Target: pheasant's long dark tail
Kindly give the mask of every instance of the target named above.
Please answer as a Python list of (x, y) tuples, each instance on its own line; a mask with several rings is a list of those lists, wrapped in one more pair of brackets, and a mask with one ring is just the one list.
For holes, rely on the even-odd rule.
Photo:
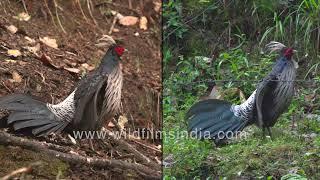
[(0, 98), (0, 109), (11, 111), (8, 117), (7, 123), (13, 125), (14, 130), (17, 130), (25, 128), (31, 128), (34, 135), (41, 136), (46, 135), (52, 133), (59, 133), (67, 126), (68, 122), (60, 120), (49, 110), (45, 103), (36, 100), (26, 95), (22, 94), (13, 94)]
[(241, 131), (247, 124), (247, 122), (242, 120), (238, 117), (233, 114), (235, 113), (231, 111), (231, 104), (225, 101), (214, 99), (207, 99), (209, 100), (204, 100), (197, 103), (191, 107), (187, 114), (186, 118), (188, 122), (188, 131), (192, 133), (192, 135), (200, 139), (223, 139), (230, 136), (234, 136), (237, 132)]

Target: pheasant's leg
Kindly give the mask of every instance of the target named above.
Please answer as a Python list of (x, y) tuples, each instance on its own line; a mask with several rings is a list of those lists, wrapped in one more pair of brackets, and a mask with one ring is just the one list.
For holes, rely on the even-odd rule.
[(267, 130), (269, 135), (271, 139), (273, 139), (271, 131), (271, 128), (269, 127), (267, 127)]
[(263, 127), (262, 131), (263, 129), (263, 137), (265, 140), (266, 135), (265, 137), (265, 127)]

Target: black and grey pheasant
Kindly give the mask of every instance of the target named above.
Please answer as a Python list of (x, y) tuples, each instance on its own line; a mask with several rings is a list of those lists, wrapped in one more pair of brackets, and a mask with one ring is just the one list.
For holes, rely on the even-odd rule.
[(277, 42), (272, 42), (267, 45), (268, 49), (272, 51), (280, 51), (280, 56), (275, 63), (270, 73), (258, 84), (257, 88), (245, 102), (240, 105), (234, 105), (226, 101), (215, 99), (209, 99), (201, 101), (192, 106), (187, 113), (186, 118), (188, 122), (188, 130), (201, 139), (206, 138), (211, 138), (216, 140), (225, 138), (225, 135), (231, 135), (242, 130), (249, 125), (255, 124), (259, 127), (268, 130), (270, 137), (271, 135), (270, 127), (273, 127), (279, 117), (289, 106), (294, 93), (294, 81), (296, 77), (296, 63), (292, 58), (294, 50), (292, 48), (288, 48), (282, 44)]
[(54, 105), (36, 100), (29, 96), (24, 94), (14, 94), (3, 97), (0, 98), (0, 109), (5, 109), (11, 112), (8, 117), (8, 124), (13, 124), (13, 128), (16, 130), (24, 128), (31, 128), (34, 135), (41, 136), (53, 133), (59, 133), (67, 128), (73, 130), (99, 130), (106, 122), (105, 120), (111, 119), (120, 108), (121, 103), (122, 73), (120, 66), (120, 58), (125, 49), (119, 45), (113, 44), (110, 47), (103, 58), (98, 68), (83, 78), (75, 89), (66, 99), (59, 103)]

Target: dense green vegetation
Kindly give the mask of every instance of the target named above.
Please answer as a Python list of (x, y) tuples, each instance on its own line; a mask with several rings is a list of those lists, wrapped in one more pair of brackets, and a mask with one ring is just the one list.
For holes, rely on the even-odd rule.
[[(163, 130), (168, 135), (164, 137), (164, 159), (171, 162), (164, 170), (165, 179), (170, 179), (212, 177), (221, 177), (243, 178), (250, 177), (271, 179), (276, 178), (289, 179), (294, 177), (299, 179), (320, 177), (320, 115), (320, 99), (318, 95), (320, 91), (319, 49), (320, 45), (320, 3), (314, 0), (296, 1), (273, 1), (261, 0), (233, 1), (197, 0), (175, 1), (165, 1), (163, 10), (164, 22), (164, 44), (163, 49), (164, 71), (164, 93), (163, 101), (164, 125)], [(263, 52), (263, 46), (272, 40), (279, 41), (298, 50), (294, 58), (299, 62), (298, 79), (306, 81), (297, 83), (296, 94), (288, 112), (282, 115), (279, 121), (273, 129), (275, 140), (263, 139), (261, 130), (255, 127), (246, 128), (249, 137), (235, 140), (229, 145), (217, 148), (208, 141), (200, 141), (187, 138), (184, 116), (187, 110), (202, 96), (209, 92), (212, 80), (216, 80), (221, 98), (239, 104), (243, 99), (242, 94), (247, 98), (252, 92), (257, 84), (270, 70), (275, 58), (275, 54), (267, 54)], [(235, 81), (240, 79), (249, 81)]]

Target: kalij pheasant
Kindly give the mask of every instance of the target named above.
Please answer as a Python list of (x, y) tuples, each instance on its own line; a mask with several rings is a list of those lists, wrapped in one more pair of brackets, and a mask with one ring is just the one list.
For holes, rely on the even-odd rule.
[(275, 63), (270, 73), (258, 84), (257, 88), (245, 102), (240, 105), (234, 105), (226, 101), (215, 99), (209, 99), (201, 101), (193, 105), (187, 113), (186, 118), (188, 122), (188, 131), (193, 133), (194, 136), (201, 139), (209, 138), (214, 139), (218, 144), (221, 139), (226, 138), (226, 135), (234, 135), (250, 125), (254, 124), (263, 129), (264, 133), (266, 128), (271, 136), (270, 127), (273, 127), (279, 117), (289, 106), (294, 93), (294, 82), (296, 75), (296, 63), (292, 58), (294, 50), (292, 48), (288, 48), (282, 44), (277, 42), (271, 42), (266, 46), (272, 51), (280, 51), (280, 56)]
[(5, 109), (11, 111), (8, 117), (8, 124), (13, 124), (14, 129), (31, 128), (34, 135), (41, 136), (53, 133), (59, 133), (65, 129), (78, 130), (98, 130), (102, 127), (106, 120), (109, 120), (119, 111), (121, 102), (122, 76), (122, 72), (120, 66), (120, 58), (125, 49), (118, 45), (114, 44), (111, 45), (101, 62), (98, 68), (83, 78), (75, 89), (66, 99), (59, 103), (54, 105), (36, 100), (24, 94), (14, 94), (3, 97), (0, 98), (0, 109)]

